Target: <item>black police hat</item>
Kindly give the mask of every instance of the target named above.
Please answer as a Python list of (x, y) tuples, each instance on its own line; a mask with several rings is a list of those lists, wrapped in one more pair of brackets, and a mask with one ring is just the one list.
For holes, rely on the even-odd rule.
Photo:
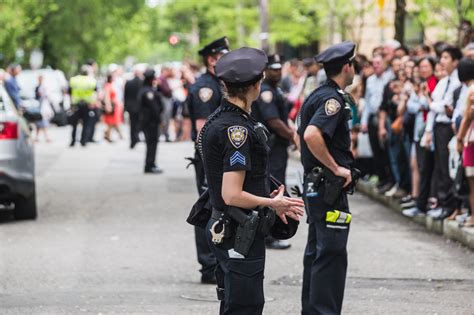
[(328, 48), (316, 56), (315, 55), (315, 59), (318, 63), (333, 65), (338, 65), (336, 64), (342, 65), (350, 62), (355, 57), (355, 53), (354, 55), (356, 45), (350, 41), (347, 41), (334, 45)]
[(273, 54), (275, 55), (269, 55), (268, 58), (267, 69), (273, 69), (277, 70), (282, 68), (282, 64), (281, 63), (284, 57), (278, 54)]
[(215, 67), (216, 76), (226, 83), (235, 84), (243, 84), (250, 83), (261, 77), (267, 63), (268, 59), (264, 51), (253, 48), (243, 47), (236, 50), (234, 50), (222, 56), (217, 63)]
[(222, 37), (212, 42), (205, 46), (200, 50), (198, 51), (199, 55), (204, 56), (208, 56), (217, 53), (221, 52), (225, 53), (229, 51), (229, 42), (227, 38), (228, 37)]

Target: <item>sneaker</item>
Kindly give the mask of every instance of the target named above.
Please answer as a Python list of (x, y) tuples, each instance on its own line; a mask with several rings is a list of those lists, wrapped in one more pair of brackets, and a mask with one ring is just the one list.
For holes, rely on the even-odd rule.
[(392, 197), (398, 199), (402, 198), (407, 196), (407, 192), (403, 189), (399, 188), (397, 190)]
[(433, 218), (438, 217), (442, 214), (443, 210), (442, 208), (434, 208), (436, 209), (432, 209), (427, 212), (427, 216), (431, 217)]
[(387, 197), (393, 197), (394, 195), (398, 190), (398, 186), (396, 183), (392, 188), (387, 191), (386, 191), (384, 195)]
[(412, 196), (410, 195), (408, 195), (400, 199), (400, 203), (403, 204), (403, 203), (407, 203), (413, 200)]
[(393, 187), (393, 184), (391, 183), (387, 183), (382, 185), (381, 186), (380, 184), (376, 190), (377, 193), (379, 194), (383, 194), (389, 190)]
[(416, 207), (411, 207), (413, 208), (406, 209), (402, 211), (402, 214), (407, 217), (413, 218), (414, 217), (424, 216), (427, 215)]
[(455, 220), (459, 223), (464, 223), (468, 218), (468, 213), (466, 213), (456, 216)]
[(402, 209), (408, 209), (416, 206), (416, 202), (413, 200), (403, 203), (400, 204), (400, 205)]

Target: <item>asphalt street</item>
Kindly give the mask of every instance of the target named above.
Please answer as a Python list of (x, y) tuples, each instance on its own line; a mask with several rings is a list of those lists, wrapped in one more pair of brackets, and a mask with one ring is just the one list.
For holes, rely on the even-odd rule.
[[(37, 186), (39, 213), (37, 221), (14, 222), (8, 212), (0, 212), (0, 314), (217, 314), (218, 307), (213, 286), (199, 284), (200, 277), (196, 258), (193, 229), (185, 220), (191, 206), (197, 198), (192, 169), (186, 169), (184, 157), (193, 155), (193, 143), (159, 143), (159, 165), (166, 171), (161, 175), (144, 175), (143, 167), (145, 145), (141, 143), (133, 150), (129, 150), (127, 141), (112, 143), (101, 142), (84, 147), (68, 148), (70, 127), (50, 129), (54, 142), (36, 144)], [(353, 216), (349, 245), (349, 265), (346, 294), (343, 309), (345, 314), (474, 314), (474, 253), (459, 245), (427, 232), (421, 227), (356, 193), (350, 200)], [(268, 251), (265, 278), (266, 314), (298, 314), (300, 310), (302, 263), (307, 227), (303, 221), (289, 251)], [(295, 184), (299, 167), (298, 161), (291, 160), (288, 172), (288, 183)]]

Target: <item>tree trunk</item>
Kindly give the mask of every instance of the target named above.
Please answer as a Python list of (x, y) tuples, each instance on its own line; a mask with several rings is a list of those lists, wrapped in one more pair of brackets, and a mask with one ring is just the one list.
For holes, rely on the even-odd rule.
[(265, 51), (267, 54), (269, 51), (269, 46), (268, 39), (269, 35), (268, 16), (268, 0), (260, 0), (259, 2), (260, 14), (260, 31), (261, 49)]
[(401, 43), (403, 45), (404, 43), (405, 28), (406, 6), (406, 0), (396, 0), (395, 22), (395, 39)]

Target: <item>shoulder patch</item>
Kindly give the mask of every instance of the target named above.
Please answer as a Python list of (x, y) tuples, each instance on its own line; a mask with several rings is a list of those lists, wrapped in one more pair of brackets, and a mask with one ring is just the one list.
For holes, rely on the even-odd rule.
[(248, 133), (248, 129), (242, 126), (230, 126), (227, 131), (228, 135), (228, 137), (232, 145), (237, 149), (238, 149), (243, 146), (247, 139)]
[(150, 91), (146, 93), (146, 97), (150, 100), (153, 100), (154, 96), (153, 92)]
[(270, 103), (273, 99), (273, 95), (272, 91), (268, 90), (263, 92), (262, 91), (261, 96), (262, 100), (266, 103)]
[(198, 93), (199, 95), (200, 100), (205, 103), (209, 101), (213, 95), (213, 91), (212, 89), (207, 87), (202, 87), (204, 88), (200, 88)]
[(336, 99), (332, 98), (325, 102), (325, 111), (326, 115), (331, 116), (336, 114), (341, 109), (341, 105)]

